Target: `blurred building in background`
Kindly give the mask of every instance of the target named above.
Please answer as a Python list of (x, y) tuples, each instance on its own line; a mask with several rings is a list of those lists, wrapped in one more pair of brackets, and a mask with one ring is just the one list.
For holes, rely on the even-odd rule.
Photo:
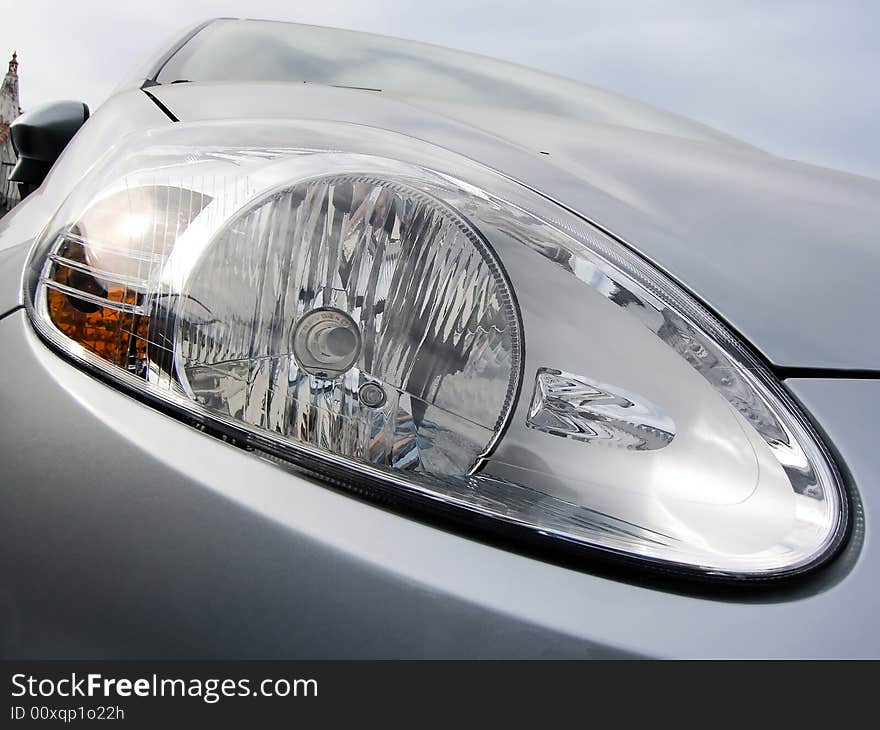
[(17, 53), (14, 51), (0, 90), (0, 216), (17, 203), (19, 199), (18, 185), (8, 181), (8, 176), (14, 166), (16, 157), (10, 136), (9, 125), (22, 113), (19, 105), (18, 66)]

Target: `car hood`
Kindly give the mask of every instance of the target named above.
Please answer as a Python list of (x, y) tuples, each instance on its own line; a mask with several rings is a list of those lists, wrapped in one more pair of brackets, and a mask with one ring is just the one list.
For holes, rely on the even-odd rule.
[(496, 169), (547, 195), (617, 236), (691, 290), (777, 367), (820, 370), (880, 370), (880, 354), (875, 295), (880, 277), (880, 181), (778, 158), (732, 139), (707, 140), (535, 113), (301, 83), (183, 83), (151, 87), (148, 91), (179, 120), (300, 118), (349, 122), (391, 130), (445, 147)]

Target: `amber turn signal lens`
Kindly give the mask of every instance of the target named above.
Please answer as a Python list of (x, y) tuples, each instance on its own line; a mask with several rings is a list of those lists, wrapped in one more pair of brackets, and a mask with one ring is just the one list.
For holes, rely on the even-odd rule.
[[(136, 369), (136, 363), (145, 361), (150, 317), (131, 311), (138, 306), (140, 295), (121, 286), (111, 286), (105, 290), (101, 283), (89, 273), (73, 267), (75, 263), (87, 264), (79, 246), (65, 244), (63, 254), (70, 259), (71, 266), (55, 263), (51, 278), (60, 288), (47, 290), (47, 308), (53, 324), (66, 336), (97, 355), (125, 369)], [(67, 291), (83, 292), (89, 299), (81, 298)], [(110, 306), (100, 306), (98, 300), (106, 300)], [(112, 304), (121, 304), (121, 309)]]

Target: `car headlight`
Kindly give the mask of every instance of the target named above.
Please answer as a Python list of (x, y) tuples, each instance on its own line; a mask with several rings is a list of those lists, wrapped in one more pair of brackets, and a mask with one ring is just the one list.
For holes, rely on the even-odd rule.
[(660, 568), (734, 579), (777, 577), (801, 572), (825, 560), (841, 541), (846, 525), (846, 495), (821, 442), (775, 378), (731, 333), (684, 290), (616, 240), (525, 186), (447, 151), (389, 132), (345, 124), (235, 123), (181, 124), (128, 139), (94, 167), (48, 225), (32, 256), (26, 303), (38, 332), (74, 359), (237, 443), (279, 457), (337, 485), (561, 547), (639, 561)]

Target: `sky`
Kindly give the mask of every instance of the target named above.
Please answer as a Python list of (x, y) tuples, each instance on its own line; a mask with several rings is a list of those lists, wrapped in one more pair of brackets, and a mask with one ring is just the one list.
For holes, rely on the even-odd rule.
[(22, 108), (61, 98), (83, 100), (95, 109), (125, 76), (186, 28), (213, 16), (250, 17), (304, 22), (386, 34), (481, 53), (539, 68), (629, 96), (708, 124), (777, 155), (880, 179), (880, 2), (869, 0), (529, 0), (443, 0), (436, 2), (393, 0), (330, 0), (320, 3), (297, 0), (75, 0), (28, 0), (8, 4), (0, 29), (0, 63), (18, 50)]

